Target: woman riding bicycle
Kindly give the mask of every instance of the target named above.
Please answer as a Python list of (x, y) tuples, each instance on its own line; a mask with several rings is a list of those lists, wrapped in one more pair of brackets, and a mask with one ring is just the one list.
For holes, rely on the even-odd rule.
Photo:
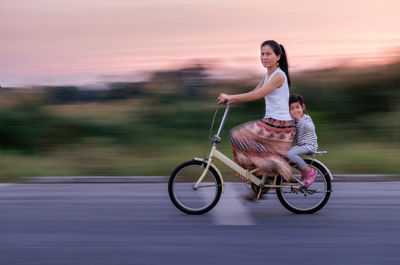
[[(261, 119), (243, 124), (231, 130), (230, 139), (233, 150), (235, 162), (244, 168), (250, 170), (257, 168), (261, 170), (254, 175), (260, 176), (264, 174), (271, 176), (278, 174), (288, 181), (292, 176), (291, 168), (285, 158), (286, 155), (291, 146), (295, 133), (295, 127), (289, 111), (289, 95), (290, 79), (288, 71), (288, 63), (284, 47), (273, 40), (269, 40), (262, 43), (260, 59), (264, 67), (267, 68), (267, 73), (254, 90), (247, 93), (231, 95), (221, 93), (218, 98), (220, 102), (229, 104), (241, 102), (254, 101), (265, 97), (266, 109), (265, 117)], [(250, 195), (254, 196), (254, 192)]]

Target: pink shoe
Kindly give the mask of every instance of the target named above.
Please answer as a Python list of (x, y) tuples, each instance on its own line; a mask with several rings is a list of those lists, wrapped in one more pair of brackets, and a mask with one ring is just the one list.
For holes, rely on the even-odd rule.
[(318, 172), (315, 169), (311, 168), (311, 172), (309, 174), (305, 174), (305, 180), (304, 184), (305, 183), (304, 187), (307, 188), (312, 185), (312, 184), (314, 181), (316, 177)]

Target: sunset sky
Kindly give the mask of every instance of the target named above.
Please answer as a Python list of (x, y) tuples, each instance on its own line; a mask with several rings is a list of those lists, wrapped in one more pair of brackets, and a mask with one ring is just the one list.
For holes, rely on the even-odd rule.
[(400, 55), (400, 0), (325, 0), (274, 0), (98, 0), (0, 0), (0, 86), (77, 84), (87, 84), (114, 78), (137, 78), (146, 71), (176, 68), (196, 61), (207, 62), (224, 69), (248, 70), (260, 73), (264, 70), (259, 62), (259, 44), (265, 40), (273, 39), (284, 45), (288, 53), (291, 71), (324, 67), (343, 62), (364, 63), (383, 62)]

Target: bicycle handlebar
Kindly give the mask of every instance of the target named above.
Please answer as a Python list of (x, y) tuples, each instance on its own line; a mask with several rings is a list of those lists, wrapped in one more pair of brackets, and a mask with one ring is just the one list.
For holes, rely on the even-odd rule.
[(226, 106), (226, 107), (223, 117), (221, 121), (220, 126), (216, 135), (218, 137), (219, 137), (221, 132), (226, 120), (227, 115), (229, 111), (229, 104), (225, 104)]

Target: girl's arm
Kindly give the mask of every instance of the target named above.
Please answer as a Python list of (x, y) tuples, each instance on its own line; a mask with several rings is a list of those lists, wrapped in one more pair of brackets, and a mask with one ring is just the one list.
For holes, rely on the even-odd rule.
[[(279, 74), (274, 75), (270, 81), (264, 86), (259, 87), (257, 86), (253, 91), (246, 93), (241, 94), (229, 95), (221, 93), (218, 98), (220, 102), (231, 104), (231, 103), (244, 102), (252, 101), (263, 98), (264, 97), (268, 94), (275, 90), (277, 88), (282, 86), (284, 82), (284, 77), (282, 74), (278, 73)], [(261, 83), (261, 81), (259, 85), (263, 84)]]
[(304, 116), (302, 117), (298, 120), (298, 122), (300, 125), (308, 131), (313, 131), (315, 130), (315, 126), (311, 118), (310, 117), (306, 117)]

